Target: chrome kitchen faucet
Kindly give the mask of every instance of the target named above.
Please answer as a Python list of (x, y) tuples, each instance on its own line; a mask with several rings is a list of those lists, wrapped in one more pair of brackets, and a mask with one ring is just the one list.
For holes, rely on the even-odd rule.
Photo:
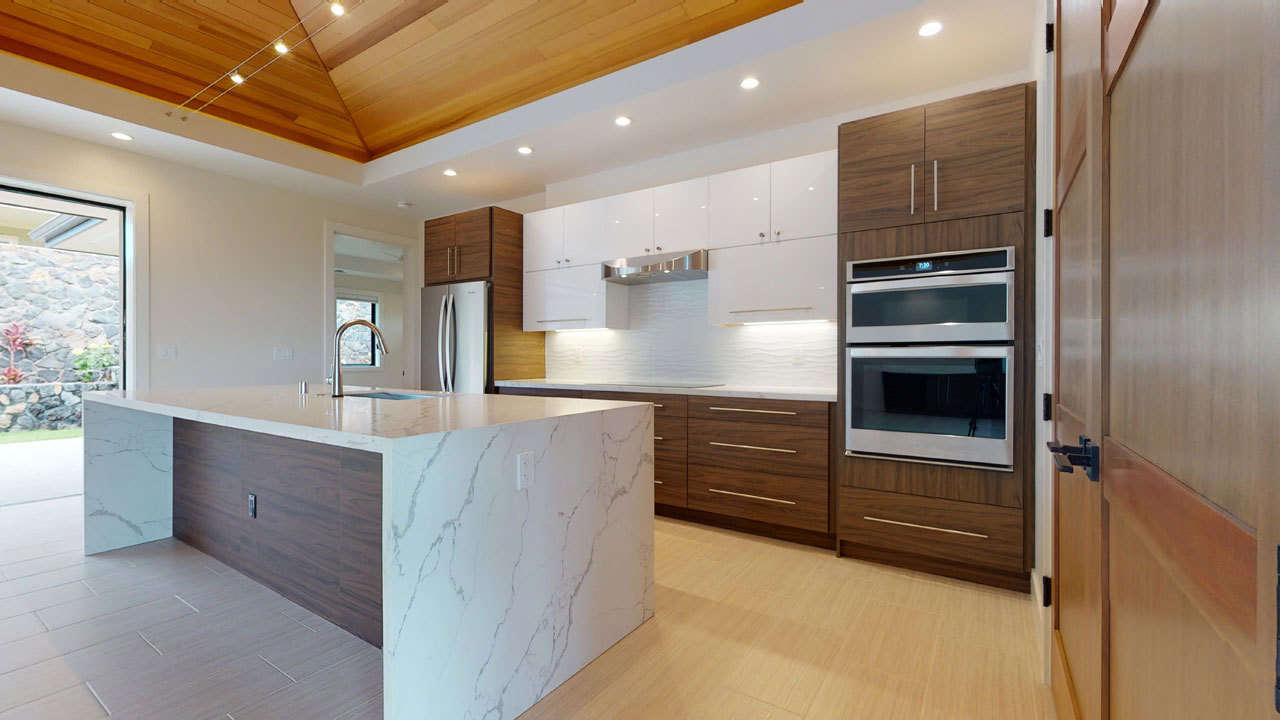
[(362, 319), (355, 319), (345, 323), (338, 328), (335, 334), (333, 375), (330, 379), (332, 386), (332, 397), (344, 397), (342, 374), (341, 355), (341, 340), (346, 331), (356, 326), (363, 326), (369, 328), (373, 335), (375, 346), (385, 357), (389, 352), (389, 348), (378, 327), (369, 321)]

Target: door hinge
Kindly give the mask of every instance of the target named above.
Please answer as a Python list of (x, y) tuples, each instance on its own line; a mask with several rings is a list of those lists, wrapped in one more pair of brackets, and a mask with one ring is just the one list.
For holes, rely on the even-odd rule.
[(1049, 576), (1042, 576), (1042, 603), (1043, 607), (1051, 607), (1052, 603), (1052, 578)]
[(1046, 208), (1043, 212), (1043, 237), (1047, 238), (1053, 236), (1054, 227), (1053, 223), (1054, 219), (1052, 209)]
[(1051, 393), (1043, 393), (1042, 398), (1042, 421), (1053, 421), (1053, 397)]
[(1046, 53), (1052, 53), (1055, 49), (1055, 36), (1054, 31), (1055, 27), (1053, 23), (1046, 23), (1045, 29), (1046, 29), (1045, 41)]
[(1066, 474), (1074, 473), (1074, 467), (1084, 467), (1086, 475), (1091, 482), (1100, 482), (1101, 447), (1095, 444), (1086, 436), (1080, 435), (1079, 440), (1079, 445), (1073, 446), (1064, 445), (1056, 441), (1047, 442), (1047, 445), (1052, 454), (1053, 460), (1057, 471)]

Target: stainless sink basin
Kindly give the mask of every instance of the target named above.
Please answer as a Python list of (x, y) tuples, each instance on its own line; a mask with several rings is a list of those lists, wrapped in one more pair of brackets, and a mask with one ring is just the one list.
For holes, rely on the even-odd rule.
[(375, 391), (371, 392), (362, 392), (346, 393), (344, 397), (354, 397), (375, 399), (398, 400), (423, 399), (428, 398), (442, 397), (442, 394), (436, 393), (431, 393), (415, 394)]

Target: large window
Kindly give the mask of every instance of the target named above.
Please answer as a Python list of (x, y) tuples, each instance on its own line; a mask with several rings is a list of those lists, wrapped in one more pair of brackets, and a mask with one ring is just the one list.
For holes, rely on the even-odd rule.
[[(378, 367), (379, 355), (375, 350), (371, 331), (365, 327), (357, 326), (347, 331), (342, 340), (340, 350), (341, 364), (345, 367)], [(339, 328), (346, 322), (356, 319), (363, 319), (375, 324), (378, 320), (379, 302), (375, 296), (361, 296), (339, 292), (336, 302), (336, 324)]]

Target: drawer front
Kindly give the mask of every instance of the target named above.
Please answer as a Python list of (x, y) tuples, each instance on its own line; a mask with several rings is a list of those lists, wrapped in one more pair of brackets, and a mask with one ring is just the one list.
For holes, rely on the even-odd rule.
[(704, 465), (787, 475), (827, 479), (829, 454), (827, 429), (793, 425), (779, 425), (754, 422), (747, 423), (719, 420), (710, 420), (691, 417), (689, 421), (689, 462)]
[(656, 458), (654, 480), (655, 502), (667, 505), (682, 507), (687, 507), (687, 467), (683, 460), (676, 462), (665, 460), (660, 455)]
[(839, 533), (842, 540), (889, 550), (897, 550), (940, 559), (1018, 571), (1023, 569), (1023, 512), (1018, 509), (918, 496), (841, 487), (839, 501)]
[(514, 395), (548, 397), (575, 398), (580, 398), (584, 396), (581, 390), (567, 390), (547, 388), (517, 387), (513, 387), (497, 386), (497, 394), (508, 395)]
[(690, 396), (688, 400), (688, 413), (690, 417), (760, 423), (798, 425), (826, 428), (828, 424), (828, 403), (822, 402)]
[(687, 397), (682, 395), (646, 393), (591, 391), (582, 391), (582, 397), (590, 399), (612, 400), (653, 403), (655, 407), (655, 417), (685, 418), (688, 414)]
[(742, 470), (690, 465), (688, 473), (688, 507), (701, 510), (753, 520), (823, 532), (828, 531), (828, 484), (825, 479), (785, 476)]

